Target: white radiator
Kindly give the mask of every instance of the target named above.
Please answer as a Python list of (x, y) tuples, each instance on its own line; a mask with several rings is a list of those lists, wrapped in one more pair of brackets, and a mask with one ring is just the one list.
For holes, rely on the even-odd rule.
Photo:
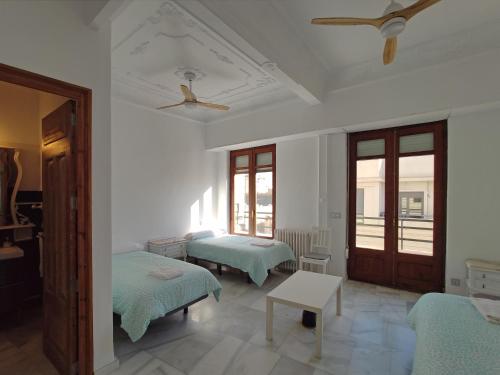
[(310, 252), (310, 249), (312, 232), (296, 230), (286, 229), (275, 229), (274, 236), (276, 240), (284, 242), (290, 246), (295, 256), (296, 261), (289, 261), (281, 263), (278, 267), (281, 271), (289, 272), (293, 272), (297, 271), (298, 267), (299, 258), (303, 255)]

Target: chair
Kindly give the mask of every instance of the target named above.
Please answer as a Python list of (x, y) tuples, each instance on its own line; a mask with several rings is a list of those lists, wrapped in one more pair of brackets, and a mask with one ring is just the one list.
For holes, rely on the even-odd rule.
[(310, 252), (300, 257), (299, 264), (299, 269), (303, 270), (304, 263), (313, 264), (318, 265), (322, 267), (322, 273), (326, 273), (328, 264), (331, 258), (330, 247), (331, 230), (329, 228), (325, 228), (313, 227), (312, 232), (311, 241)]

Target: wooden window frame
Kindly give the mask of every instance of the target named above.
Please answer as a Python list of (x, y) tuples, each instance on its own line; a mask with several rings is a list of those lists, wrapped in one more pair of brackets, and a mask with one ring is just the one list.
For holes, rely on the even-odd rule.
[(92, 91), (89, 89), (27, 71), (6, 65), (0, 63), (0, 81), (6, 82), (66, 97), (76, 102), (77, 129), (72, 146), (76, 148), (76, 163), (75, 184), (77, 188), (77, 235), (74, 239), (77, 251), (78, 305), (78, 352), (79, 374), (87, 375), (93, 374), (94, 357), (93, 352), (93, 333), (92, 266), (92, 195), (91, 132), (92, 106)]
[[(268, 145), (231, 151), (230, 154), (229, 172), (230, 180), (229, 186), (230, 190), (230, 202), (229, 206), (230, 216), (228, 232), (234, 234), (245, 236), (273, 239), (274, 235), (276, 219), (276, 144)], [(256, 155), (262, 153), (266, 153), (271, 151), (272, 155), (272, 165), (268, 165), (260, 166), (260, 168), (271, 168), (273, 175), (273, 184), (272, 203), (273, 207), (272, 224), (272, 234), (270, 237), (266, 236), (256, 236), (256, 189), (256, 173), (258, 170), (256, 163)], [(248, 155), (249, 159), (249, 165), (248, 169), (249, 177), (249, 205), (250, 209), (249, 228), (249, 234), (235, 233), (234, 230), (234, 211), (233, 207), (234, 201), (234, 177), (238, 169), (236, 166), (236, 157)]]

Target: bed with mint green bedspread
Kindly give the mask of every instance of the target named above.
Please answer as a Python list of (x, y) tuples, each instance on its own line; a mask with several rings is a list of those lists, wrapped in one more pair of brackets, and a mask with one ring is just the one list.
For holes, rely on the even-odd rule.
[[(189, 263), (143, 251), (113, 254), (112, 259), (112, 283), (113, 311), (121, 316), (121, 326), (128, 334), (132, 341), (137, 341), (143, 336), (150, 322), (174, 310), (211, 293), (218, 299), (222, 288), (217, 279), (206, 269)], [(183, 275), (172, 280), (163, 280), (149, 275), (149, 272), (159, 267), (175, 268), (183, 271)]]
[(500, 375), (500, 326), (486, 321), (472, 304), (468, 298), (454, 295), (433, 293), (429, 293), (421, 297), (409, 313), (408, 320), (411, 326), (416, 332), (416, 347), (412, 375)]
[[(267, 271), (273, 268), (283, 262), (295, 259), (291, 248), (283, 242), (243, 236), (228, 235), (226, 236), (205, 238), (191, 241), (187, 245), (187, 252), (189, 256), (233, 267), (249, 273), (250, 278), (259, 286), (261, 287), (267, 277)], [(268, 241), (274, 244), (270, 247), (261, 247), (250, 244), (256, 242), (264, 242)]]

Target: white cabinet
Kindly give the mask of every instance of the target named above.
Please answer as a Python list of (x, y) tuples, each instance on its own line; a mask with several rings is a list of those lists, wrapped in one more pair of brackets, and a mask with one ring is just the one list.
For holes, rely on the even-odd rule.
[(469, 296), (488, 296), (500, 298), (500, 263), (496, 262), (491, 262), (474, 259), (470, 259), (466, 261), (467, 273), (467, 284)]
[(181, 258), (186, 261), (187, 254), (186, 247), (187, 241), (182, 238), (167, 238), (163, 239), (152, 240), (148, 241), (148, 250), (153, 253), (167, 257), (176, 258)]

